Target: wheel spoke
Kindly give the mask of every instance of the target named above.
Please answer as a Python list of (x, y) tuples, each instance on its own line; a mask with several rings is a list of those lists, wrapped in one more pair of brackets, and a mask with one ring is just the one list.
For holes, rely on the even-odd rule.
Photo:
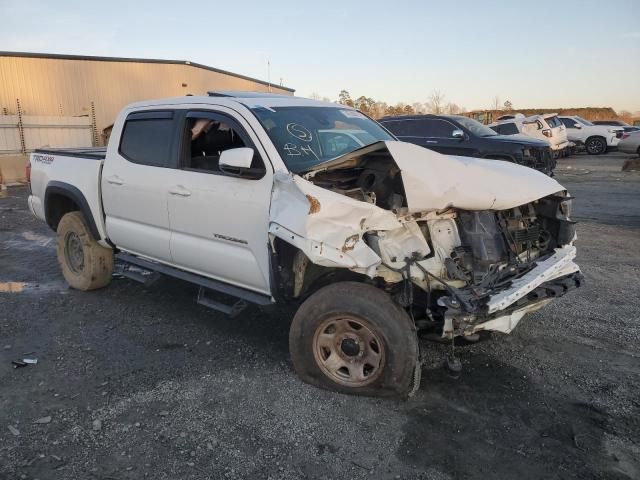
[(349, 367), (346, 363), (337, 353), (332, 351), (331, 355), (323, 362), (327, 368), (335, 373), (342, 367)]
[(363, 366), (368, 364), (369, 365), (375, 368), (379, 367), (380, 361), (380, 354), (375, 352), (371, 348), (367, 348), (367, 351), (364, 357), (362, 362)]
[(323, 333), (318, 336), (318, 345), (323, 348), (327, 348), (333, 352), (335, 349), (335, 344), (334, 346), (335, 339), (335, 335), (333, 334)]
[(367, 378), (364, 373), (364, 364), (359, 362), (358, 363), (350, 365), (347, 367), (349, 371), (351, 378), (355, 381), (362, 382)]

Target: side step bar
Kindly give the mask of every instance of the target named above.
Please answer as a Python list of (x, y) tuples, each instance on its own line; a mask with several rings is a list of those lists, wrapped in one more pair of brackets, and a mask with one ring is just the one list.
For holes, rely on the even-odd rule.
[[(118, 260), (158, 274), (162, 274), (183, 280), (200, 286), (197, 302), (205, 306), (218, 310), (231, 316), (235, 316), (247, 307), (247, 302), (259, 305), (266, 305), (274, 303), (270, 296), (255, 292), (223, 282), (148, 260), (126, 253), (122, 252), (117, 255)], [(206, 296), (208, 290), (221, 293), (238, 300), (231, 306)], [(124, 276), (148, 284), (147, 277), (155, 275), (144, 275), (132, 272), (120, 273)]]

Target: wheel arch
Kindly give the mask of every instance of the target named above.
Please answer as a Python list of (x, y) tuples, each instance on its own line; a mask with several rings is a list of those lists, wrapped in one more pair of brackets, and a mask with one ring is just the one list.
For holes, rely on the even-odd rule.
[(325, 286), (336, 282), (351, 281), (375, 285), (374, 281), (365, 275), (350, 270), (346, 268), (320, 266), (310, 261), (304, 252), (295, 246), (277, 237), (273, 238), (271, 252), (271, 269), (273, 293), (278, 299), (287, 302), (301, 302)]
[(44, 198), (44, 202), (45, 222), (55, 231), (60, 221), (65, 214), (74, 211), (79, 211), (83, 216), (91, 233), (96, 240), (102, 239), (98, 230), (90, 207), (83, 193), (76, 187), (68, 183), (56, 181), (50, 181), (46, 188)]
[(601, 139), (605, 144), (605, 149), (607, 146), (607, 140), (605, 136), (598, 134), (593, 134), (595, 135), (591, 135), (585, 139), (584, 143), (585, 145), (591, 140), (597, 138), (597, 139)]

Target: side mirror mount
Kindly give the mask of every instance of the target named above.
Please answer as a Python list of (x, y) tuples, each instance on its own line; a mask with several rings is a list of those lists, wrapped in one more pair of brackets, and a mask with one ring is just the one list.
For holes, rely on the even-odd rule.
[(463, 130), (459, 129), (454, 129), (452, 133), (452, 137), (457, 139), (461, 140), (465, 138), (465, 134), (464, 134)]
[(252, 148), (243, 147), (239, 148), (235, 148), (223, 151), (220, 155), (219, 162), (219, 169), (224, 173), (231, 176), (253, 179), (261, 178), (265, 172), (264, 168), (251, 168), (254, 155), (254, 151)]

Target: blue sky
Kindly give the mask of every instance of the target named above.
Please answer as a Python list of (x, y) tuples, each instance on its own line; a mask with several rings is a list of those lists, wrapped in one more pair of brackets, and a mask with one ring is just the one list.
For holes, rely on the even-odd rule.
[(640, 0), (492, 1), (329, 1), (174, 1), (59, 1), (0, 0), (0, 50), (115, 56), (184, 59), (266, 79), (268, 58), (271, 64), (271, 81), (295, 88), (298, 95), (309, 96), (312, 92), (335, 99), (343, 87), (354, 96), (365, 95), (388, 102), (425, 102), (434, 88), (442, 92), (448, 100), (470, 109), (489, 108), (495, 96), (512, 102), (515, 108), (535, 107), (612, 106), (618, 110), (640, 111)]

